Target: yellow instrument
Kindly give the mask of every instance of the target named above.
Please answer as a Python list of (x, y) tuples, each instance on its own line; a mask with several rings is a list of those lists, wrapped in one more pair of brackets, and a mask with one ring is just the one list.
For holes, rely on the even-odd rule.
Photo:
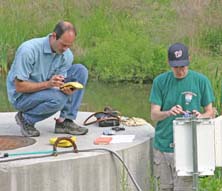
[(83, 85), (81, 83), (77, 82), (68, 82), (64, 84), (60, 87), (60, 89), (68, 87), (68, 88), (75, 89), (82, 89), (83, 87)]
[[(58, 147), (71, 147), (72, 146), (71, 142), (70, 142), (66, 140), (62, 140), (58, 143)], [(49, 140), (50, 144), (54, 145), (55, 141), (56, 143), (57, 137), (54, 137)], [(68, 138), (72, 138), (70, 139), (74, 142), (76, 142), (76, 137), (74, 136)]]

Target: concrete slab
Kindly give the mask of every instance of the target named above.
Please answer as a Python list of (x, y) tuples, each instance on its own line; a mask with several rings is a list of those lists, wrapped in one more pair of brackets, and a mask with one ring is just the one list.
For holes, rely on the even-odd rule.
[[(119, 160), (108, 152), (104, 151), (93, 151), (89, 152), (70, 153), (53, 157), (41, 158), (25, 160), (21, 160), (10, 162), (0, 162), (0, 179), (1, 191), (47, 191), (51, 190), (78, 191), (107, 191), (132, 190), (136, 190), (125, 170)], [(125, 163), (129, 168), (142, 190), (149, 190), (150, 184), (150, 174), (151, 170), (150, 163), (151, 159), (150, 154), (150, 140), (153, 136), (154, 130), (151, 125), (146, 125), (134, 127), (126, 127), (126, 131), (120, 131), (116, 134), (135, 135), (134, 141), (130, 143), (120, 143), (105, 145), (97, 145), (93, 144), (94, 138), (101, 136), (105, 129), (110, 129), (110, 127), (102, 128), (95, 125), (90, 125), (88, 135), (77, 136), (77, 143), (78, 150), (102, 148), (106, 148), (116, 152), (121, 156)], [(36, 138), (36, 143), (26, 147), (5, 151), (0, 151), (1, 155), (6, 152), (13, 153), (39, 151), (45, 151), (52, 150), (52, 146), (48, 143), (50, 138), (55, 137), (64, 136), (64, 134), (54, 134), (54, 127), (55, 123), (53, 118), (59, 116), (57, 114), (35, 125), (42, 135)], [(16, 113), (13, 112), (9, 113), (0, 113), (0, 135), (21, 135), (19, 126), (15, 122), (14, 117)], [(78, 112), (77, 122), (80, 124), (92, 113), (89, 112)], [(57, 150), (71, 150), (71, 148), (60, 148)]]

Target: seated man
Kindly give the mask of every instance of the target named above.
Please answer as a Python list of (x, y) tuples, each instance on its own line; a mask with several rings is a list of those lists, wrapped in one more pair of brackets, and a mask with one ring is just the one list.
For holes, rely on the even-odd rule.
[(60, 117), (56, 120), (55, 129), (55, 133), (65, 133), (75, 135), (82, 135), (88, 133), (88, 128), (80, 127), (72, 120), (75, 120), (81, 103), (84, 92), (84, 90), (71, 89), (67, 87), (60, 89), (60, 87), (66, 82), (77, 81), (85, 86), (88, 78), (88, 71), (82, 64), (73, 64), (74, 57), (70, 49), (77, 35), (75, 27), (69, 22), (61, 21), (55, 27), (54, 31), (46, 37), (31, 39), (21, 44), (17, 51), (12, 65), (7, 77), (7, 90), (9, 100), (18, 112), (15, 117), (17, 123), (21, 128), (21, 132), (24, 136), (31, 137), (35, 137), (40, 135), (40, 133), (35, 127), (35, 123), (36, 123), (45, 119), (60, 111)]

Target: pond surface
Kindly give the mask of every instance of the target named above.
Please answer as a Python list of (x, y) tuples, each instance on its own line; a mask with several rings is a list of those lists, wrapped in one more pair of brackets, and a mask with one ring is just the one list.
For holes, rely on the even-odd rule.
[[(83, 102), (81, 106), (80, 111), (89, 111), (93, 112), (98, 111), (102, 111), (105, 106), (110, 106), (115, 109), (121, 112), (122, 115), (132, 117), (140, 117), (145, 119), (151, 123), (150, 116), (150, 105), (148, 102), (148, 98), (151, 86), (151, 84), (143, 84), (119, 83), (117, 84), (103, 83), (96, 81), (92, 81), (87, 84), (85, 94), (83, 100)], [(0, 86), (1, 89), (0, 94), (0, 112), (7, 111), (14, 111), (13, 107), (9, 104), (7, 97), (5, 81), (5, 77), (1, 77)]]

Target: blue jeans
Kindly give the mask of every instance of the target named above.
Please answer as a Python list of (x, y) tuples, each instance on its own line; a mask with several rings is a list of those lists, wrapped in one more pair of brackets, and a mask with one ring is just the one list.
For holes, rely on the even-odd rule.
[[(78, 110), (81, 104), (84, 92), (84, 89), (78, 90), (72, 95), (67, 95), (62, 92), (59, 89), (52, 88), (44, 90), (37, 92), (24, 94), (18, 98), (14, 104), (14, 107), (18, 110), (23, 112), (23, 116), (26, 121), (31, 124), (35, 124), (35, 123), (43, 120), (51, 116), (60, 110), (60, 117), (73, 120), (76, 119)], [(73, 81), (77, 81), (86, 86), (87, 81), (88, 77), (88, 71), (86, 67), (80, 64), (73, 64), (70, 68), (67, 73), (67, 77), (65, 82)]]

